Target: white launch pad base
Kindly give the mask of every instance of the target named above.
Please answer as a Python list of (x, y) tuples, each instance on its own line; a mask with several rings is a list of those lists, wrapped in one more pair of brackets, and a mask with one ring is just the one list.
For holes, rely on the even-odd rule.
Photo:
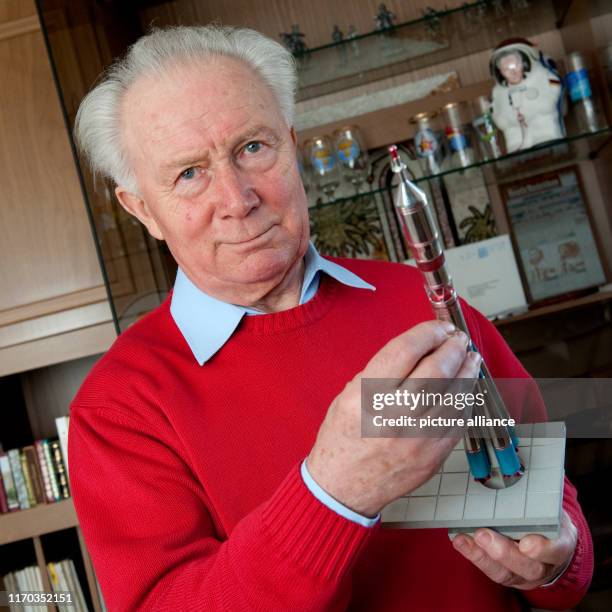
[(393, 502), (384, 508), (381, 514), (382, 526), (386, 528), (448, 528), (450, 538), (459, 533), (472, 533), (478, 528), (487, 527), (516, 540), (530, 533), (540, 534), (550, 538), (558, 537), (563, 492), (565, 443), (565, 426), (563, 422), (523, 424), (516, 427), (519, 440), (519, 453), (526, 470), (520, 481), (506, 489), (490, 489), (473, 479), (470, 474), (462, 440), (455, 448), (444, 463), (440, 471), (426, 483), (408, 495)]

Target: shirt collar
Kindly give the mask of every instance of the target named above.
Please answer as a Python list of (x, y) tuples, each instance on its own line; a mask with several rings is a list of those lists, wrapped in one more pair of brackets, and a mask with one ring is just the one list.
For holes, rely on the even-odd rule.
[[(239, 306), (219, 300), (207, 294), (198, 288), (179, 267), (177, 274), (170, 306), (171, 315), (185, 339), (199, 364), (202, 365), (214, 355), (231, 337), (243, 316), (265, 314), (255, 309)], [(307, 303), (316, 293), (320, 279), (320, 271), (325, 273), (347, 286), (375, 290), (374, 286), (368, 283), (349, 270), (322, 257), (310, 241), (304, 260), (305, 268), (299, 304)]]

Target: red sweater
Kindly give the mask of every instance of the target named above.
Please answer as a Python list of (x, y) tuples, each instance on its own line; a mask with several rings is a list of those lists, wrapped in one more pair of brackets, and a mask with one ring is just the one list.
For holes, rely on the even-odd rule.
[[(358, 526), (321, 504), (304, 485), (298, 468), (312, 446), (329, 404), (345, 385), (389, 339), (432, 315), (417, 271), (407, 266), (368, 261), (336, 260), (376, 287), (376, 292), (347, 287), (324, 275), (316, 296), (306, 304), (278, 313), (244, 318), (231, 339), (209, 362), (200, 367), (170, 315), (169, 300), (124, 332), (92, 370), (72, 403), (69, 445), (71, 481), (75, 507), (109, 610), (437, 610), (519, 610), (521, 596), (537, 607), (566, 608), (574, 606), (586, 591), (592, 574), (592, 542), (572, 484), (566, 481), (564, 504), (579, 532), (577, 551), (567, 572), (551, 587), (523, 593), (493, 583), (453, 549), (445, 530), (390, 530)], [(528, 376), (493, 326), (474, 310), (464, 308), (475, 341), (494, 376), (510, 378)]]

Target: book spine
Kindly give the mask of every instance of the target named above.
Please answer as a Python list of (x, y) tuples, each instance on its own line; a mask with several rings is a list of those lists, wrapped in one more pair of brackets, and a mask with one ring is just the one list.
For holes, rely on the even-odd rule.
[(4, 489), (6, 493), (9, 512), (15, 511), (20, 509), (19, 502), (11, 469), (9, 459), (6, 453), (2, 453), (0, 456), (0, 471), (2, 474)]
[[(65, 592), (71, 592), (72, 594), (73, 606), (76, 599), (76, 595), (70, 585), (67, 578), (66, 574), (64, 570), (64, 561), (61, 561), (55, 564), (55, 569), (58, 577), (59, 583), (59, 590)], [(75, 610), (74, 606), (69, 608), (66, 604), (58, 604), (58, 608), (59, 612), (68, 612)]]
[(47, 467), (52, 490), (53, 496), (53, 501), (57, 501), (61, 499), (57, 478), (55, 472), (53, 465), (52, 455), (50, 447), (49, 439), (43, 439), (42, 442), (45, 460)]
[(49, 473), (45, 456), (43, 442), (42, 440), (37, 440), (34, 445), (37, 452), (38, 461), (42, 474), (45, 493), (45, 496), (47, 503), (51, 503), (55, 501), (54, 497)]
[(7, 452), (14, 480), (20, 507), (22, 509), (26, 509), (30, 508), (27, 493), (23, 472), (22, 472), (18, 449), (12, 449)]
[[(12, 593), (16, 593), (18, 589), (17, 584), (14, 573), (10, 572), (4, 576), (5, 588), (6, 591)], [(19, 604), (13, 603), (9, 603), (9, 608), (10, 612), (14, 612), (20, 608)]]
[(3, 481), (2, 473), (0, 471), (0, 512), (5, 513), (9, 512), (8, 503), (7, 497)]
[(68, 559), (64, 562), (68, 565), (68, 571), (69, 575), (72, 579), (75, 588), (75, 592), (77, 605), (77, 612), (87, 612), (87, 607), (85, 601), (84, 594), (77, 574), (75, 565), (73, 559)]
[(22, 448), (19, 453), (19, 457), (22, 470), (28, 498), (29, 507), (33, 507), (37, 505), (37, 502), (35, 498), (34, 493), (31, 476), (28, 467), (27, 459)]
[(56, 593), (60, 591), (59, 577), (58, 577), (55, 565), (57, 565), (53, 562), (47, 562), (47, 569), (49, 578), (53, 592)]
[(23, 452), (26, 458), (31, 479), (34, 496), (37, 503), (45, 503), (46, 499), (43, 478), (36, 448), (32, 445), (30, 445), (23, 448)]
[(57, 477), (61, 500), (70, 497), (70, 490), (68, 484), (68, 478), (65, 466), (63, 461), (59, 439), (54, 441), (50, 442), (50, 448), (54, 469)]
[(56, 427), (61, 448), (62, 456), (69, 482), (68, 444), (69, 416), (55, 418)]

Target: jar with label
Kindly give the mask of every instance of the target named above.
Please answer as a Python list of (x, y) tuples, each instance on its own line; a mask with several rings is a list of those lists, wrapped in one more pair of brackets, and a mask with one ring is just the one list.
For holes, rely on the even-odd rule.
[(309, 161), (313, 176), (313, 181), (319, 191), (323, 192), (328, 199), (331, 199), (340, 183), (340, 174), (337, 161), (332, 144), (328, 136), (318, 136), (312, 138), (305, 143), (304, 148), (305, 156)]
[(344, 179), (353, 185), (356, 193), (359, 193), (361, 186), (366, 183), (371, 170), (370, 158), (361, 133), (357, 127), (353, 126), (344, 126), (334, 132), (333, 138), (335, 153), (340, 165), (342, 175)]
[(442, 170), (442, 161), (444, 157), (444, 152), (440, 136), (436, 131), (434, 120), (436, 116), (437, 112), (422, 112), (411, 117), (410, 122), (416, 125), (414, 141), (417, 156), (421, 165), (422, 170), (425, 176), (439, 174)]
[(602, 113), (601, 106), (593, 89), (589, 74), (588, 58), (582, 52), (573, 52), (566, 57), (565, 63), (566, 67), (565, 84), (572, 110), (577, 122), (580, 133), (597, 131), (606, 127), (606, 122)]
[(502, 136), (500, 132), (493, 121), (491, 111), (491, 102), (488, 96), (480, 96), (473, 101), (474, 115), (472, 123), (481, 154), (483, 160), (497, 159), (503, 155), (502, 142)]
[(472, 145), (472, 139), (470, 131), (470, 125), (466, 118), (465, 104), (462, 104), (453, 102), (446, 105), (442, 109), (445, 127), (444, 130), (449, 151), (449, 155), (444, 166), (445, 170), (470, 166), (477, 160)]

